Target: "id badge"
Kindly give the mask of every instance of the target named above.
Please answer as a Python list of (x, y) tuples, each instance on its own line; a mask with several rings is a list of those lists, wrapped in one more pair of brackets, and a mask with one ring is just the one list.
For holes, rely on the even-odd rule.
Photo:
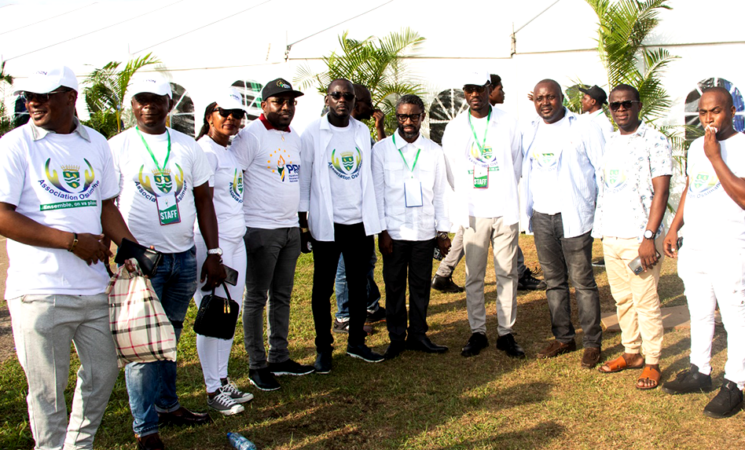
[(159, 220), (161, 225), (167, 225), (179, 223), (181, 222), (179, 209), (175, 194), (171, 193), (163, 196), (156, 197), (156, 204), (159, 215)]
[(476, 189), (487, 189), (489, 182), (489, 166), (474, 166), (473, 175), (473, 187)]
[(422, 207), (423, 205), (422, 187), (421, 182), (417, 179), (413, 178), (409, 178), (404, 181), (405, 195), (405, 205), (407, 208), (416, 207)]

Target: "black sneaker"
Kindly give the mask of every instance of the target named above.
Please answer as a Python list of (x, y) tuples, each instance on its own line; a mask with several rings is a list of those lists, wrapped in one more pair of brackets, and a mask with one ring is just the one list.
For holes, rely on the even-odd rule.
[(249, 369), (249, 380), (252, 385), (263, 391), (272, 391), (280, 389), (280, 385), (268, 367), (264, 368), (258, 369)]
[(699, 392), (709, 392), (713, 390), (711, 376), (702, 374), (700, 373), (698, 368), (695, 364), (691, 364), (690, 370), (686, 370), (678, 373), (675, 380), (669, 381), (662, 386), (662, 390), (667, 393), (672, 395)]
[(604, 268), (605, 266), (604, 259), (605, 258), (601, 257), (593, 260), (592, 260), (591, 264), (593, 267), (597, 267)]
[[(345, 321), (342, 321), (336, 318), (335, 317), (333, 326), (331, 331), (338, 333), (342, 333), (349, 334), (349, 320)], [(363, 327), (363, 331), (368, 335), (373, 335), (373, 327), (366, 323)]]
[(386, 308), (378, 306), (378, 309), (373, 312), (368, 311), (365, 324), (372, 324), (380, 322), (386, 322)]
[(722, 386), (719, 392), (706, 406), (703, 411), (704, 415), (714, 418), (725, 418), (734, 415), (742, 408), (743, 402), (743, 393), (736, 384), (730, 381), (725, 378)]
[(364, 343), (359, 345), (347, 345), (347, 355), (356, 358), (361, 359), (367, 362), (373, 363), (377, 363), (384, 360), (384, 356), (374, 352), (368, 347)]
[(332, 366), (332, 350), (327, 350), (329, 351), (318, 352), (316, 360), (314, 365), (315, 373), (320, 374), (329, 374), (331, 370)]
[(304, 376), (312, 373), (316, 370), (312, 366), (302, 365), (290, 359), (280, 363), (268, 363), (269, 371), (275, 376), (289, 375), (296, 376)]
[(482, 349), (487, 348), (489, 344), (486, 335), (482, 333), (472, 333), (467, 342), (465, 346), (462, 348), (461, 355), (465, 357), (475, 356), (479, 354)]
[(509, 357), (514, 358), (525, 358), (525, 353), (521, 346), (515, 341), (514, 337), (511, 333), (501, 336), (499, 336), (497, 340), (497, 349), (504, 351)]
[(452, 277), (444, 277), (436, 275), (435, 276), (432, 281), (431, 285), (432, 289), (445, 293), (459, 293), (464, 292), (464, 288), (459, 286), (452, 281)]
[(523, 276), (518, 279), (518, 290), (546, 290), (546, 283), (542, 280), (536, 279), (529, 268), (526, 268), (523, 274)]

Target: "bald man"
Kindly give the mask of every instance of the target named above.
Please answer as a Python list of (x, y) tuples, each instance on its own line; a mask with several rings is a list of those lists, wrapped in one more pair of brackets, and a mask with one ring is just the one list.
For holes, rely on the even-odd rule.
[[(699, 102), (698, 112), (701, 124), (705, 129), (705, 135), (692, 142), (688, 155), (686, 188), (682, 194), (679, 207), (663, 246), (666, 256), (679, 257), (678, 273), (684, 283), (691, 320), (691, 342), (690, 369), (679, 373), (676, 379), (665, 384), (662, 389), (670, 394), (712, 391), (711, 366), (711, 350), (715, 327), (715, 310), (718, 303), (727, 335), (728, 358), (725, 367), (724, 381), (719, 392), (705, 407), (703, 413), (712, 418), (730, 417), (742, 408), (745, 379), (745, 287), (742, 282), (745, 277), (745, 172), (745, 136), (734, 129), (733, 118), (736, 111), (731, 94), (725, 89), (717, 87), (705, 90)], [(685, 245), (677, 248), (678, 232), (685, 223)]]

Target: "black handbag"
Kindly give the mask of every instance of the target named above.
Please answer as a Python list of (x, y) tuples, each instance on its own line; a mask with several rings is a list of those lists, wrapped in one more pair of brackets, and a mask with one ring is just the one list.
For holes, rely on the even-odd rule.
[(193, 328), (196, 333), (205, 336), (227, 340), (232, 339), (234, 335), (239, 312), (239, 307), (238, 303), (232, 300), (228, 291), (227, 286), (223, 284), (227, 298), (216, 295), (214, 287), (212, 293), (203, 297), (194, 324)]
[(163, 254), (157, 251), (123, 238), (117, 252), (115, 259), (115, 263), (122, 266), (126, 259), (135, 258), (144, 275), (152, 277), (156, 271), (163, 258)]

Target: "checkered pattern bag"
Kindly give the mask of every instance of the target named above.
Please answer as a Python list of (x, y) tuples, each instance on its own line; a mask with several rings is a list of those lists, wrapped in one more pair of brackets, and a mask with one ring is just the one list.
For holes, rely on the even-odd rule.
[(106, 291), (109, 299), (111, 332), (116, 346), (118, 357), (118, 364), (120, 368), (131, 362), (151, 362), (161, 360), (176, 361), (176, 349), (177, 343), (174, 329), (148, 279), (143, 276), (138, 266), (136, 273), (130, 274), (125, 267), (121, 266), (111, 279)]

